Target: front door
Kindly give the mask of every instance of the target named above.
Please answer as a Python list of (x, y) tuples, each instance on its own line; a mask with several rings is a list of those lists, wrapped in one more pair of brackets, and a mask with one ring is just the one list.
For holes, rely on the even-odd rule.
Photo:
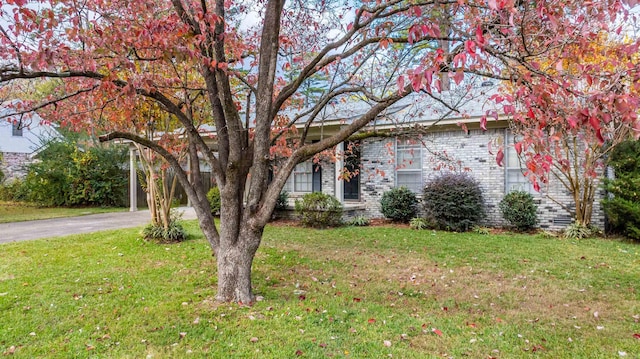
[(349, 142), (345, 144), (345, 149), (344, 168), (351, 174), (349, 179), (344, 180), (343, 194), (344, 200), (356, 201), (360, 199), (359, 193), (360, 185), (360, 180), (359, 176), (360, 172), (360, 142)]

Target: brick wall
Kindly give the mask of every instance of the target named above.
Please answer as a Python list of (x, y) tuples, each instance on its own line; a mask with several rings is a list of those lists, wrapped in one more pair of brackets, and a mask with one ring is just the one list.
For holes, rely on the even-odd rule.
[[(493, 140), (504, 141), (505, 129), (491, 129), (487, 131), (471, 130), (468, 135), (459, 129), (435, 132), (423, 138), (426, 148), (422, 149), (423, 184), (443, 171), (435, 168), (439, 162), (437, 154), (445, 153), (457, 163), (458, 168), (467, 168), (469, 174), (478, 181), (483, 191), (487, 215), (485, 226), (501, 226), (505, 225), (498, 206), (505, 193), (505, 168), (497, 165), (494, 156), (489, 153), (489, 143)], [(382, 217), (379, 204), (382, 194), (395, 186), (395, 162), (394, 164), (395, 138), (387, 139), (370, 139), (363, 141), (362, 150), (361, 202), (366, 206), (365, 214), (372, 218)], [(552, 178), (542, 192), (533, 194), (538, 206), (539, 226), (544, 229), (557, 230), (565, 228), (570, 222), (571, 214), (548, 197), (550, 196), (562, 203), (572, 203), (571, 196), (561, 185), (559, 181)], [(593, 223), (600, 228), (604, 228), (604, 215), (599, 204), (603, 194), (600, 190), (594, 204)]]
[(18, 178), (22, 178), (26, 175), (27, 171), (26, 166), (30, 163), (30, 159), (27, 153), (23, 153), (4, 152), (2, 155), (2, 162), (0, 166), (1, 170), (5, 175), (5, 181), (14, 179)]

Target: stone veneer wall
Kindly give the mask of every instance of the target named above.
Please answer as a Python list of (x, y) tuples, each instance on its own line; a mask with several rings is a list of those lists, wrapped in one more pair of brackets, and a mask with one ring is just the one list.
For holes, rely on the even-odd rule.
[[(460, 167), (470, 169), (469, 174), (479, 182), (484, 194), (487, 216), (485, 224), (491, 226), (502, 226), (506, 224), (501, 215), (498, 205), (505, 193), (505, 168), (497, 165), (494, 155), (490, 154), (488, 146), (491, 141), (499, 138), (504, 140), (505, 129), (491, 129), (487, 131), (473, 130), (467, 135), (461, 130), (456, 129), (447, 131), (435, 132), (423, 138), (428, 147), (422, 149), (423, 184), (441, 172), (435, 168), (438, 162), (434, 154), (445, 151), (453, 159), (460, 162)], [(381, 217), (379, 201), (383, 193), (395, 186), (395, 165), (394, 161), (395, 139), (370, 139), (363, 141), (362, 150), (361, 201), (366, 209), (364, 215), (373, 218)], [(547, 197), (546, 193), (562, 203), (572, 203), (571, 197), (558, 181), (551, 178), (548, 185), (543, 187), (542, 193), (533, 194), (538, 206), (539, 227), (544, 229), (561, 230), (571, 223), (571, 215), (559, 205)], [(604, 192), (599, 191), (594, 204), (593, 223), (600, 228), (604, 228), (604, 215), (599, 204)], [(326, 178), (323, 172), (323, 182)]]
[(23, 153), (4, 152), (2, 155), (2, 162), (0, 163), (0, 167), (2, 171), (5, 175), (5, 181), (9, 181), (18, 178), (22, 178), (26, 175), (27, 171), (26, 167), (30, 162), (29, 154)]

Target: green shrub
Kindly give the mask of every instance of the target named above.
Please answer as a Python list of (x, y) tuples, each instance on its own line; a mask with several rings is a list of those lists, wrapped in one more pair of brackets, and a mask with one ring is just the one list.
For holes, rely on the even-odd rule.
[(564, 232), (564, 237), (572, 239), (582, 239), (592, 237), (593, 233), (590, 227), (576, 223), (573, 223), (567, 227)]
[(470, 176), (463, 173), (445, 173), (430, 181), (425, 187), (423, 194), (423, 203), (427, 218), (431, 219), (436, 224), (438, 228), (455, 231), (468, 231), (480, 222), (485, 217), (483, 196), (479, 184)]
[(409, 224), (411, 229), (418, 230), (423, 230), (428, 229), (430, 228), (430, 224), (428, 220), (424, 218), (419, 217), (415, 217), (410, 220)]
[(636, 240), (640, 240), (640, 141), (630, 141), (619, 144), (612, 152), (609, 159), (609, 165), (615, 169), (615, 179), (611, 180), (605, 179), (605, 190), (612, 196), (602, 201), (603, 208), (607, 217), (608, 223), (612, 232), (619, 233)]
[(288, 202), (288, 192), (284, 189), (279, 195), (276, 201), (275, 208), (277, 210), (283, 210), (287, 208)]
[(207, 196), (208, 202), (209, 200), (212, 215), (216, 216), (220, 214), (221, 206), (221, 200), (219, 187), (215, 186), (208, 191)]
[(416, 216), (418, 208), (418, 201), (416, 196), (412, 191), (405, 187), (398, 187), (383, 193), (380, 203), (381, 207), (381, 212), (385, 217), (394, 221), (406, 223)]
[(179, 242), (184, 240), (187, 238), (187, 234), (182, 225), (178, 220), (172, 220), (169, 224), (168, 228), (164, 228), (164, 226), (157, 224), (152, 223), (147, 225), (143, 230), (142, 234), (146, 240), (151, 240), (156, 241), (162, 243)]
[(537, 216), (537, 207), (531, 194), (523, 191), (516, 191), (508, 193), (500, 202), (499, 205), (503, 218), (519, 231), (524, 231), (536, 226), (538, 221)]
[(295, 200), (295, 212), (300, 217), (301, 223), (305, 226), (317, 228), (322, 228), (341, 225), (342, 221), (342, 216), (343, 210), (342, 205), (335, 197), (319, 192), (305, 194), (301, 200)]
[(369, 226), (370, 224), (370, 220), (366, 216), (360, 215), (361, 216), (357, 216), (350, 220), (348, 224), (351, 226)]
[(27, 200), (27, 196), (23, 181), (19, 179), (12, 179), (0, 185), (0, 200), (5, 201), (14, 201), (19, 202)]
[(125, 148), (90, 148), (84, 151), (80, 150), (74, 142), (54, 142), (49, 143), (45, 149), (38, 154), (38, 162), (30, 164), (23, 184), (26, 200), (44, 206), (124, 206), (126, 202), (126, 193), (128, 185), (128, 178), (124, 174), (127, 153)]

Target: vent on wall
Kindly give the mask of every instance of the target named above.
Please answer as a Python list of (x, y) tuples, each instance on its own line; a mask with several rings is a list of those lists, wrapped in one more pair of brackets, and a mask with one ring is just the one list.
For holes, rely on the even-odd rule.
[(570, 225), (573, 221), (572, 217), (568, 215), (558, 215), (560, 216), (556, 216), (553, 220), (554, 224), (559, 225), (566, 226)]

